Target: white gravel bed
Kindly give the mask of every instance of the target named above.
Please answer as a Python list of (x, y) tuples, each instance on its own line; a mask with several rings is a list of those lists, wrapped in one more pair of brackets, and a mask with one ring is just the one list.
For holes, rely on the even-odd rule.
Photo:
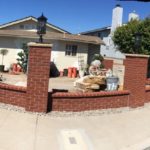
[(60, 118), (65, 117), (63, 118), (78, 117), (83, 117), (98, 116), (106, 114), (111, 114), (122, 113), (124, 112), (137, 110), (142, 109), (144, 107), (146, 107), (150, 108), (150, 104), (145, 104), (143, 107), (133, 108), (125, 107), (113, 109), (109, 109), (93, 110), (87, 111), (75, 112), (71, 112), (61, 111), (63, 112), (54, 111), (46, 113), (38, 113), (25, 111), (25, 109), (21, 107), (16, 106), (8, 104), (0, 103), (0, 109), (5, 109), (11, 111), (16, 111), (22, 113), (36, 114), (40, 116), (47, 116), (51, 118)]

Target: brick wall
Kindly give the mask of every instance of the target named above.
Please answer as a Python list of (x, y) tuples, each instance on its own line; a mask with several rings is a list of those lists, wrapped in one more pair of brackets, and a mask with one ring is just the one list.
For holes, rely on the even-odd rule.
[(100, 92), (82, 93), (58, 93), (52, 94), (52, 101), (51, 108), (52, 106), (52, 111), (82, 111), (104, 109), (113, 108), (126, 107), (128, 106), (129, 96), (129, 91), (121, 91), (107, 92), (103, 91), (105, 92)]
[(146, 92), (145, 99), (145, 103), (149, 103), (150, 101), (150, 87), (146, 87)]
[[(101, 92), (79, 93), (58, 92), (54, 93), (50, 93), (48, 98), (49, 69), (50, 69), (49, 61), (50, 63), (51, 45), (47, 44), (36, 44), (31, 43), (30, 46), (28, 75), (27, 88), (16, 86), (4, 84), (0, 83), (0, 102), (19, 106), (23, 107), (28, 111), (43, 112), (47, 112), (48, 109), (54, 111), (80, 111), (91, 110), (112, 108), (127, 107), (136, 107), (143, 106), (145, 103), (150, 102), (150, 80), (146, 80), (147, 74), (147, 68), (148, 56), (142, 55), (126, 55), (126, 59), (124, 60), (125, 70), (124, 90), (120, 91), (115, 91), (109, 92), (105, 91)], [(105, 60), (106, 68), (111, 68), (113, 64), (113, 60)]]
[(47, 112), (48, 94), (49, 77), (50, 67), (50, 62), (51, 46), (53, 45), (47, 44), (41, 44), (33, 43), (29, 43), (28, 45), (30, 50), (29, 57), (28, 77), (27, 84), (27, 101), (26, 110), (28, 111), (43, 112)]
[(145, 90), (146, 90), (145, 103), (146, 103), (150, 102), (150, 79), (148, 79), (150, 78), (146, 79), (146, 83)]
[(26, 107), (26, 88), (17, 86), (9, 85), (0, 83), (0, 102), (8, 104), (10, 104), (22, 107)]
[(125, 69), (124, 88), (125, 90), (129, 90), (131, 92), (129, 104), (130, 107), (136, 107), (143, 106), (145, 101), (145, 83), (147, 75), (147, 70), (148, 56), (144, 55), (128, 55), (130, 54), (126, 55), (126, 59), (124, 61)]
[(105, 68), (108, 69), (112, 69), (113, 65), (113, 60), (109, 59), (104, 59), (103, 63)]

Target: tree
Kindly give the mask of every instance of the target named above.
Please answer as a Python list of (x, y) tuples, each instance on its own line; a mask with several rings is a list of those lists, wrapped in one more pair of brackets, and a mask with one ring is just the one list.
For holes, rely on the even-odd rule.
[(1, 49), (0, 51), (0, 55), (2, 55), (2, 66), (3, 64), (4, 56), (7, 55), (8, 51), (7, 49)]
[(24, 43), (22, 46), (23, 51), (19, 52), (18, 55), (19, 58), (17, 58), (18, 64), (22, 69), (25, 74), (27, 71), (27, 67), (28, 63), (27, 65), (28, 61), (28, 48), (27, 44)]
[[(144, 19), (146, 20), (140, 21), (136, 20), (132, 20), (125, 25), (118, 27), (114, 33), (113, 38), (114, 43), (121, 52), (126, 53), (133, 53), (146, 54), (150, 54), (150, 19), (148, 18)], [(141, 33), (142, 35), (141, 47), (140, 48), (137, 53), (135, 46), (135, 34), (137, 33)]]

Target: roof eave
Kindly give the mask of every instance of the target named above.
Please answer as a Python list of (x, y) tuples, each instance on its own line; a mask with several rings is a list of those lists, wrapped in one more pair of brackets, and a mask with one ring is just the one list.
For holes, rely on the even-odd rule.
[[(16, 25), (15, 24), (30, 20), (35, 20), (33, 21), (37, 22), (37, 19), (35, 17), (31, 16), (18, 20), (14, 21), (4, 24), (0, 25), (0, 29), (2, 29), (12, 25)], [(56, 26), (49, 23), (47, 23), (47, 27), (48, 26), (63, 33), (66, 33), (71, 34), (71, 33)]]
[(106, 27), (105, 27), (91, 30), (79, 33), (81, 34), (84, 35), (82, 34), (87, 34), (101, 31), (106, 30), (110, 30), (112, 28), (110, 26)]
[[(55, 40), (66, 41), (75, 42), (84, 43), (98, 45), (104, 45), (106, 44), (102, 41), (92, 41), (88, 40), (90, 41), (82, 40), (75, 39), (63, 38), (59, 38), (55, 37), (57, 38), (53, 37), (55, 38), (51, 37), (42, 37), (46, 40)], [(8, 35), (4, 34), (0, 34), (0, 37), (10, 37), (21, 38), (25, 38), (29, 39), (29, 36), (27, 35), (18, 35), (6, 34)], [(38, 35), (36, 36), (30, 36), (30, 39), (38, 39), (39, 38)]]

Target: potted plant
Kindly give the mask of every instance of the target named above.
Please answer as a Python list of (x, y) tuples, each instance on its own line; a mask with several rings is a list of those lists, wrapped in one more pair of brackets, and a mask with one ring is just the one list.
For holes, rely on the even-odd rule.
[(2, 55), (2, 64), (0, 66), (0, 72), (4, 72), (4, 68), (5, 66), (3, 64), (5, 54), (6, 56), (8, 52), (8, 50), (6, 49), (1, 49), (0, 51), (0, 55)]

